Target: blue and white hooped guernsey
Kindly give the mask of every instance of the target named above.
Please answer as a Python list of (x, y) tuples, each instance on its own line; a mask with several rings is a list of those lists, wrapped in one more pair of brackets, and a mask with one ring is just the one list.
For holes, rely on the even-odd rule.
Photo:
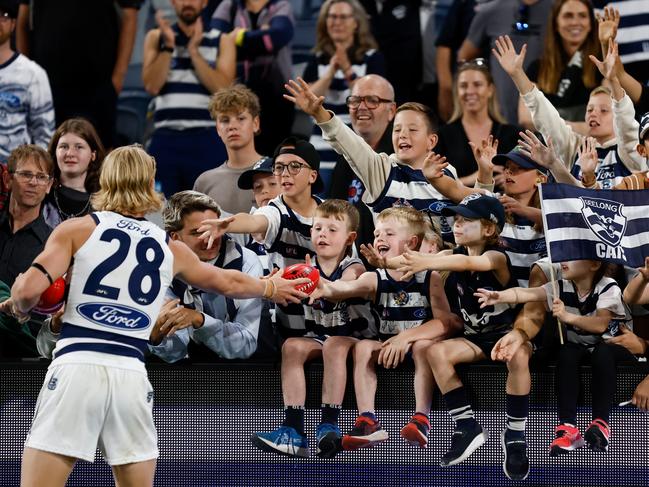
[(53, 354), (53, 365), (64, 363), (83, 363), (112, 366), (144, 371), (144, 356), (151, 332), (165, 299), (165, 294), (173, 279), (173, 255), (167, 244), (167, 237), (164, 231), (156, 225), (143, 219), (137, 219), (110, 212), (99, 212), (91, 214), (97, 225), (88, 239), (74, 255), (74, 263), (70, 271), (69, 287), (61, 334)]
[[(617, 144), (610, 147), (603, 148), (599, 147), (596, 149), (599, 161), (595, 171), (595, 176), (602, 189), (611, 189), (622, 182), (623, 178), (632, 174), (630, 170), (623, 163), (618, 153), (618, 147)], [(571, 173), (577, 180), (581, 180), (581, 168), (578, 162), (578, 154), (571, 169)]]
[[(426, 178), (421, 170), (414, 169), (406, 165), (393, 163), (384, 188), (376, 200), (368, 204), (375, 219), (382, 210), (395, 206), (409, 206), (426, 213), (438, 222), (442, 237), (445, 241), (454, 242), (452, 230), (453, 224), (453, 217), (442, 216), (441, 211), (446, 207), (455, 204), (447, 199), (432, 186)], [(450, 166), (444, 169), (444, 174), (452, 178), (457, 179), (456, 169)]]
[(506, 222), (500, 236), (501, 239), (504, 243), (504, 250), (508, 257), (511, 263), (511, 270), (513, 277), (517, 282), (519, 287), (529, 287), (529, 278), (531, 266), (540, 259), (547, 256), (546, 244), (543, 231), (535, 230), (533, 222), (522, 217), (514, 216), (514, 223)]
[(377, 289), (373, 306), (380, 318), (379, 331), (380, 339), (385, 340), (407, 329), (416, 327), (433, 317), (429, 299), (430, 271), (416, 273), (408, 282), (398, 281), (392, 278), (385, 269), (377, 269)]

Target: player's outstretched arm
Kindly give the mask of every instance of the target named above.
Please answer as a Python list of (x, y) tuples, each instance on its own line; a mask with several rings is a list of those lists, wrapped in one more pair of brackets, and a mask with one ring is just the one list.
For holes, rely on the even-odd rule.
[(174, 255), (174, 274), (187, 283), (193, 286), (209, 292), (219, 293), (232, 298), (248, 298), (263, 297), (284, 305), (288, 302), (300, 303), (302, 299), (308, 297), (305, 293), (298, 291), (296, 287), (311, 281), (307, 278), (288, 280), (282, 278), (281, 273), (277, 273), (271, 277), (266, 279), (256, 278), (235, 270), (226, 270), (201, 262), (195, 254), (183, 243), (171, 240), (169, 246)]

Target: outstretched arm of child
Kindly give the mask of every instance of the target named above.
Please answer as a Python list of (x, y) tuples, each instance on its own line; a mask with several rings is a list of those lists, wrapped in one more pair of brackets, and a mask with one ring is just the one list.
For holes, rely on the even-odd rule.
[(645, 266), (638, 269), (639, 273), (629, 282), (624, 291), (623, 296), (624, 301), (628, 304), (645, 304), (649, 303), (649, 287), (646, 286), (649, 282), (649, 257), (645, 257)]
[(214, 219), (207, 219), (202, 221), (200, 227), (196, 230), (201, 233), (200, 239), (208, 242), (208, 249), (211, 248), (214, 241), (225, 233), (248, 234), (260, 234), (265, 235), (268, 228), (268, 219), (264, 216), (245, 213), (239, 213), (226, 218)]
[(336, 302), (352, 298), (360, 298), (373, 300), (375, 296), (378, 284), (376, 273), (372, 272), (364, 272), (357, 280), (349, 281), (337, 280), (332, 282), (321, 277), (316, 288), (310, 295), (309, 304), (313, 304), (318, 299), (325, 299), (329, 301)]
[(563, 323), (590, 333), (603, 333), (607, 328), (611, 320), (614, 316), (610, 310), (606, 309), (597, 309), (595, 316), (584, 316), (568, 312), (565, 308), (564, 303), (558, 298), (554, 298), (552, 308), (552, 312), (553, 316), (559, 319)]
[(509, 273), (506, 258), (504, 253), (496, 251), (487, 251), (478, 256), (470, 256), (459, 254), (446, 253), (430, 254), (425, 254), (408, 250), (401, 257), (403, 264), (398, 270), (405, 273), (400, 280), (409, 280), (415, 273), (425, 270), (449, 271), (454, 272), (471, 271), (478, 272), (495, 271), (501, 281), (508, 281)]
[(546, 290), (542, 287), (527, 288), (519, 287), (515, 287), (500, 291), (496, 291), (480, 288), (473, 295), (477, 297), (481, 308), (502, 303), (511, 303), (511, 304), (532, 302), (537, 301), (543, 302), (547, 299)]

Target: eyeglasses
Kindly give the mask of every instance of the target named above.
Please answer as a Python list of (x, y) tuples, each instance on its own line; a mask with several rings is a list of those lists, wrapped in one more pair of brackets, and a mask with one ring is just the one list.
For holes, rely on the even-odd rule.
[(279, 163), (275, 163), (272, 168), (273, 175), (280, 176), (284, 173), (284, 169), (287, 169), (289, 174), (293, 176), (297, 175), (303, 167), (308, 165), (301, 163), (297, 161), (291, 161), (287, 164)]
[(367, 96), (348, 96), (346, 99), (346, 105), (351, 108), (357, 109), (363, 101), (365, 103), (368, 109), (375, 109), (382, 103), (393, 103), (393, 101), (391, 100), (381, 98), (375, 95), (371, 95)]
[(35, 179), (37, 184), (42, 185), (46, 185), (53, 178), (47, 174), (39, 173), (34, 173), (27, 171), (13, 171), (12, 174), (14, 174), (17, 180), (22, 183), (28, 183)]
[(344, 22), (354, 17), (354, 15), (352, 14), (327, 14), (326, 18), (331, 21), (334, 22), (339, 20)]
[(488, 69), (488, 63), (487, 59), (479, 57), (481, 58), (476, 58), (469, 60), (462, 60), (458, 61), (458, 68), (471, 67), (478, 67)]

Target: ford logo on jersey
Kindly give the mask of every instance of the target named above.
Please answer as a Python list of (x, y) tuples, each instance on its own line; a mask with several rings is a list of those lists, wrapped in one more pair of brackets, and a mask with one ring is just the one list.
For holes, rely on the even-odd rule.
[(145, 313), (130, 307), (116, 304), (96, 303), (85, 303), (76, 307), (78, 313), (93, 322), (100, 325), (114, 328), (135, 330), (147, 328), (150, 323), (150, 318)]

